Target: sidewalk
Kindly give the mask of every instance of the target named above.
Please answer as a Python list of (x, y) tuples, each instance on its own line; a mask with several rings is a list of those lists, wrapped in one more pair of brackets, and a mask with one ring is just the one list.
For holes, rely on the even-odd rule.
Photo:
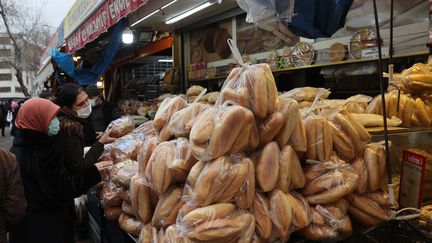
[(5, 135), (7, 136), (3, 137), (2, 137), (0, 132), (0, 147), (5, 149), (8, 150), (9, 150), (12, 144), (12, 142), (10, 134), (10, 129), (8, 126), (5, 131)]

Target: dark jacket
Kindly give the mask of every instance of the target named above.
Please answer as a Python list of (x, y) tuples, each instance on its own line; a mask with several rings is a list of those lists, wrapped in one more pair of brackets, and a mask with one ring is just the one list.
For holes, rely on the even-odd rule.
[(103, 132), (107, 128), (111, 121), (115, 120), (121, 117), (121, 113), (120, 110), (116, 104), (109, 102), (104, 101), (101, 105), (98, 105), (92, 108), (93, 110), (91, 116), (91, 122), (94, 129), (98, 132)]
[(0, 104), (0, 128), (5, 127), (6, 125), (6, 120), (8, 111), (6, 106), (4, 104)]
[(16, 136), (11, 151), (16, 157), (20, 164), (21, 174), (24, 186), (26, 198), (28, 202), (27, 212), (23, 220), (16, 226), (11, 229), (10, 238), (10, 243), (70, 243), (74, 242), (74, 236), (73, 232), (75, 212), (73, 199), (82, 194), (92, 186), (98, 183), (101, 179), (100, 175), (96, 166), (88, 167), (84, 171), (72, 173), (66, 170), (64, 163), (65, 156), (59, 146), (53, 143), (50, 137), (45, 134), (29, 130), (25, 130), (17, 129)]
[[(53, 142), (58, 145), (65, 157), (64, 161), (66, 168), (72, 171), (81, 171), (97, 162), (104, 149), (104, 145), (98, 142), (94, 142), (96, 135), (90, 124), (83, 119), (77, 118), (64, 112), (60, 112), (58, 116), (60, 123), (60, 130), (58, 134), (52, 138)], [(91, 148), (84, 158), (84, 147), (88, 146), (92, 144)]]
[(0, 148), (0, 242), (6, 242), (6, 233), (11, 226), (16, 224), (23, 218), (27, 206), (27, 202), (24, 195), (24, 190), (21, 178), (19, 167), (14, 155)]

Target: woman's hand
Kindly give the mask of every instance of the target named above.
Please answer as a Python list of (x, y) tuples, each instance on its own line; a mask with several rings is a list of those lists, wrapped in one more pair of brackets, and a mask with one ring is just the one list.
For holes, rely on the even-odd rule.
[(109, 128), (103, 133), (104, 134), (100, 137), (99, 142), (103, 144), (107, 144), (111, 143), (116, 139), (111, 137), (110, 138), (110, 134), (112, 130), (113, 129)]
[(99, 171), (100, 175), (103, 181), (104, 180), (108, 177), (108, 172), (107, 170), (112, 167), (113, 163), (112, 161), (100, 161), (102, 162), (95, 163), (95, 165)]

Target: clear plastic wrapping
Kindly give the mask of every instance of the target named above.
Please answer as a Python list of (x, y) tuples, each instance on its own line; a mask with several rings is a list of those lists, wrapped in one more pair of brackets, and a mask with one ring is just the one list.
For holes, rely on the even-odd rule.
[(126, 160), (121, 162), (114, 165), (112, 170), (110, 172), (110, 179), (122, 186), (126, 188), (129, 188), (130, 182), (132, 177), (137, 173), (138, 169), (138, 164), (136, 161), (130, 160)]
[(347, 214), (348, 204), (346, 200), (342, 199), (339, 201), (331, 204), (321, 205), (316, 205), (315, 207), (311, 207), (309, 212), (312, 218), (311, 224), (307, 227), (301, 230), (300, 229), (300, 233), (307, 238), (311, 240), (318, 241), (322, 241), (326, 240), (333, 241), (341, 240), (348, 237), (352, 234), (352, 228), (351, 221)]
[(178, 96), (166, 99), (162, 102), (157, 111), (154, 118), (153, 123), (155, 130), (159, 137), (159, 141), (165, 141), (169, 140), (172, 135), (169, 130), (169, 126), (168, 125), (172, 115), (176, 112), (186, 107), (187, 103), (185, 100)]
[(135, 218), (125, 213), (122, 213), (118, 219), (120, 228), (126, 232), (131, 234), (135, 236), (139, 236), (142, 228), (144, 226), (142, 222), (139, 221)]
[(141, 177), (145, 175), (145, 171), (149, 160), (154, 150), (159, 143), (158, 137), (154, 136), (147, 136), (144, 141), (142, 146), (137, 157), (138, 165), (138, 173)]
[(247, 211), (241, 210), (235, 210), (235, 205), (228, 203), (220, 203), (204, 207), (194, 209), (187, 213), (182, 217), (178, 217), (176, 226), (179, 232), (190, 240), (195, 241), (208, 241), (219, 242), (228, 240), (230, 242), (235, 240), (237, 242), (250, 242), (253, 238), (255, 230), (255, 219), (252, 214)]
[(111, 206), (105, 206), (104, 209), (104, 217), (108, 220), (118, 220), (120, 216), (123, 212), (122, 208), (119, 206), (109, 207)]
[(129, 215), (133, 215), (134, 216), (136, 215), (136, 211), (134, 211), (132, 206), (131, 205), (131, 204), (126, 201), (123, 201), (122, 203), (121, 210), (125, 213)]
[(142, 124), (133, 130), (132, 133), (138, 134), (140, 133), (146, 136), (152, 136), (156, 135), (153, 124), (153, 121), (151, 120)]
[[(237, 105), (229, 105), (229, 103), (225, 103), (224, 105), (211, 107), (208, 108), (200, 114), (194, 124), (190, 133), (190, 139), (193, 155), (196, 159), (206, 161), (217, 158), (231, 150), (235, 150), (235, 152), (243, 152), (239, 150), (256, 147), (258, 145), (258, 141), (255, 123), (253, 117), (247, 109)], [(235, 143), (236, 148), (232, 148)], [(241, 146), (238, 144), (244, 144)]]
[(301, 229), (307, 226), (310, 222), (310, 218), (308, 213), (309, 209), (309, 203), (303, 197), (303, 196), (295, 192), (285, 193), (279, 189), (275, 189), (269, 194), (270, 216), (272, 220), (273, 226), (272, 230), (275, 238), (280, 238), (280, 240), (285, 241), (289, 239), (290, 234), (294, 231)]
[(350, 163), (354, 169), (355, 172), (359, 177), (358, 185), (355, 191), (356, 193), (361, 194), (365, 193), (368, 189), (368, 185), (369, 181), (368, 176), (368, 172), (366, 164), (362, 156), (358, 157), (357, 157), (350, 161)]
[(236, 196), (242, 193), (245, 183), (248, 183), (248, 177), (250, 165), (247, 158), (240, 154), (232, 154), (230, 155), (220, 157), (212, 161), (206, 162), (199, 161), (191, 170), (188, 176), (184, 190), (183, 200), (192, 205), (199, 206), (204, 206), (218, 202), (230, 202), (234, 200)]
[(105, 147), (105, 151), (110, 151), (110, 156), (113, 160), (114, 163), (118, 163), (128, 159), (137, 161), (138, 154), (143, 144), (144, 136), (143, 134), (128, 134), (116, 140), (111, 144)]
[(288, 192), (295, 189), (303, 188), (305, 184), (305, 179), (301, 165), (297, 154), (291, 146), (287, 145), (282, 148), (281, 152), (281, 156), (279, 162), (279, 172), (277, 186), (280, 189), (285, 192)]
[(175, 112), (171, 117), (168, 125), (170, 133), (177, 137), (189, 137), (190, 132), (194, 123), (201, 112), (205, 110), (208, 106), (204, 105), (200, 103), (193, 103), (185, 108)]
[(255, 218), (256, 222), (256, 231), (260, 238), (266, 239), (270, 238), (271, 232), (272, 234), (272, 226), (273, 226), (271, 217), (270, 216), (270, 203), (268, 199), (262, 194), (257, 192), (254, 199), (253, 206), (251, 210)]
[(101, 197), (104, 204), (104, 205), (113, 207), (116, 206), (121, 206), (122, 201), (123, 201), (120, 196), (120, 195), (124, 189), (120, 186), (110, 181), (106, 181), (103, 185), (101, 192)]
[(110, 132), (110, 137), (117, 138), (121, 137), (127, 134), (135, 129), (135, 125), (128, 115), (123, 117), (119, 118), (111, 122), (108, 127), (112, 129), (111, 134)]
[[(348, 203), (349, 201), (349, 206), (348, 210), (351, 216), (359, 222), (364, 225), (369, 226), (374, 226), (378, 224), (383, 221), (389, 220), (389, 212), (388, 203), (386, 207), (379, 204), (379, 203), (371, 199), (371, 196), (367, 197), (368, 196), (361, 196), (354, 194), (347, 197)], [(378, 192), (381, 193), (383, 192)]]
[(146, 178), (142, 176), (136, 175), (131, 179), (130, 189), (131, 201), (132, 210), (136, 212), (136, 217), (144, 223), (148, 223), (151, 219), (153, 214), (152, 202), (151, 189), (147, 185)]
[(307, 145), (307, 149), (306, 153), (308, 159), (323, 161), (329, 161), (333, 150), (333, 131), (329, 122), (326, 118), (320, 116), (310, 115), (304, 120), (305, 131), (306, 129)]
[(166, 228), (172, 224), (176, 223), (177, 214), (184, 203), (182, 200), (183, 187), (172, 187), (163, 194), (160, 195), (159, 200), (153, 215), (152, 221), (152, 225), (158, 228)]
[(160, 194), (165, 192), (173, 183), (186, 181), (187, 176), (193, 165), (197, 162), (193, 156), (192, 157), (191, 148), (188, 139), (184, 138), (178, 138), (174, 140), (163, 142), (157, 145), (154, 150), (148, 161), (145, 174), (151, 188), (156, 192)]
[(255, 165), (255, 170), (257, 183), (262, 191), (267, 192), (273, 190), (276, 186), (278, 182), (280, 168), (281, 152), (277, 143), (273, 141), (264, 146), (262, 150), (256, 152), (251, 156), (254, 161)]
[(252, 65), (244, 64), (242, 60), (241, 55), (230, 38), (228, 41), (235, 59), (240, 63), (242, 67), (234, 68), (229, 74), (222, 87), (220, 96), (216, 104), (222, 104), (228, 100), (247, 108), (252, 111), (257, 118), (263, 119), (268, 115), (274, 112), (276, 108), (278, 97), (277, 89), (273, 75), (273, 74), (268, 64), (258, 64)]
[(333, 203), (354, 192), (358, 186), (359, 176), (355, 173), (354, 169), (351, 165), (344, 162), (345, 161), (338, 160), (336, 156), (334, 156), (333, 161), (326, 162), (312, 161), (308, 160), (309, 165), (304, 168), (306, 183), (302, 191), (302, 195), (304, 195), (310, 204), (322, 204)]
[[(313, 102), (320, 91), (320, 95), (319, 99), (327, 99), (331, 92), (327, 89), (311, 87), (301, 87), (299, 88), (295, 88), (289, 91), (284, 93), (279, 96), (280, 101), (283, 101), (288, 99), (292, 99), (298, 102), (306, 101)], [(321, 93), (320, 90), (324, 90)]]
[(297, 42), (293, 49), (291, 57), (291, 63), (295, 66), (304, 66), (312, 64), (314, 60), (314, 49), (312, 45), (312, 44), (305, 42), (299, 41), (301, 42)]
[(364, 160), (367, 170), (368, 175), (367, 177), (368, 187), (368, 191), (374, 192), (381, 188), (386, 190), (387, 178), (387, 174), (385, 154), (385, 147), (382, 141), (379, 143), (371, 143), (367, 145), (364, 151)]

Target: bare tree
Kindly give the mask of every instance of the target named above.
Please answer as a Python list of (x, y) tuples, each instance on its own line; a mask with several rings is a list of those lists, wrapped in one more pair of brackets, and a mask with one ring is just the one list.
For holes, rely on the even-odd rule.
[(24, 83), (23, 72), (37, 72), (39, 65), (39, 59), (43, 49), (44, 49), (48, 42), (51, 35), (51, 31), (44, 20), (41, 12), (42, 8), (35, 9), (12, 0), (0, 0), (0, 15), (1, 19), (4, 24), (4, 30), (8, 35), (13, 45), (12, 57), (0, 57), (5, 62), (9, 64), (15, 71), (15, 75), (20, 85), (22, 91), (25, 96), (29, 96), (28, 90)]

